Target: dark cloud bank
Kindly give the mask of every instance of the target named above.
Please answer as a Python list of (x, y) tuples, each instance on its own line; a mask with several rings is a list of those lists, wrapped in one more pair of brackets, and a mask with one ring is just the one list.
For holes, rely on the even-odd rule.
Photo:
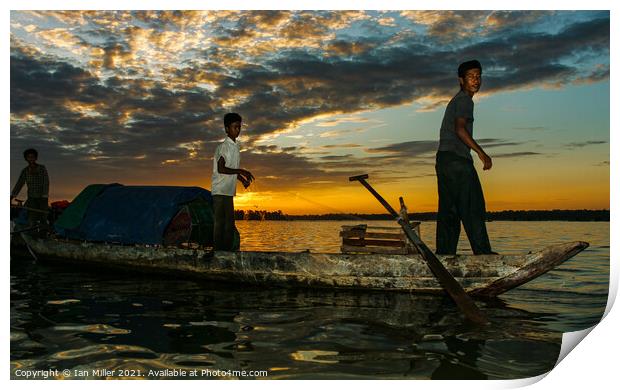
[[(358, 168), (372, 170), (410, 158), (429, 158), (436, 148), (437, 140), (414, 140), (365, 150), (369, 157), (364, 160), (338, 150), (337, 155), (312, 158), (300, 148), (281, 149), (253, 143), (261, 136), (280, 131), (301, 120), (328, 113), (348, 113), (375, 108), (394, 106), (428, 97), (447, 99), (456, 92), (455, 66), (464, 59), (479, 58), (485, 67), (484, 92), (489, 93), (545, 84), (561, 85), (609, 79), (609, 67), (595, 69), (569, 64), (594, 53), (604, 56), (609, 53), (609, 16), (570, 24), (555, 34), (508, 28), (475, 40), (462, 39), (449, 43), (436, 41), (430, 35), (426, 40), (414, 39), (400, 41), (397, 45), (384, 45), (386, 37), (357, 38), (347, 41), (340, 37), (324, 46), (333, 48), (328, 55), (317, 49), (294, 49), (267, 56), (262, 61), (230, 70), (216, 67), (208, 70), (219, 83), (215, 90), (173, 88), (166, 82), (146, 82), (138, 77), (129, 78), (121, 72), (115, 77), (104, 79), (63, 59), (35, 53), (18, 40), (12, 39), (10, 63), (10, 105), (13, 118), (11, 128), (12, 178), (22, 164), (21, 150), (31, 146), (39, 148), (42, 158), (58, 181), (84, 185), (94, 181), (112, 181), (121, 176), (125, 181), (154, 182), (168, 174), (188, 184), (197, 177), (210, 177), (210, 157), (216, 142), (223, 136), (221, 118), (226, 109), (226, 99), (232, 90), (246, 97), (233, 109), (243, 114), (251, 132), (244, 159), (258, 176), (277, 175), (283, 188), (294, 180), (301, 181), (341, 179)], [(175, 70), (175, 77), (189, 81), (204, 69), (188, 67)], [(69, 102), (97, 108), (98, 114), (92, 117), (71, 109)], [(517, 145), (507, 140), (486, 140), (487, 147)], [(240, 34), (234, 28), (220, 31), (233, 41)], [(278, 14), (267, 13), (263, 22), (275, 23), (280, 20)], [(532, 152), (514, 152), (497, 156), (504, 157), (537, 155)], [(186, 144), (197, 141), (192, 156)], [(596, 142), (568, 145), (582, 147)]]

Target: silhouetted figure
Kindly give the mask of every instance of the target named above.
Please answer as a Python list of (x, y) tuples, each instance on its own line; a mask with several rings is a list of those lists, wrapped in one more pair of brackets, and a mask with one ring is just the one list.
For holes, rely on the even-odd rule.
[(436, 156), (436, 168), (439, 198), (436, 235), (436, 253), (451, 255), (456, 254), (462, 221), (474, 254), (487, 254), (492, 252), (485, 224), (485, 202), (481, 185), (470, 152), (472, 148), (483, 163), (484, 171), (492, 168), (492, 160), (477, 143), (473, 138), (474, 104), (472, 97), (480, 90), (482, 69), (481, 64), (476, 60), (461, 63), (458, 69), (458, 77), (461, 88), (448, 104), (441, 125), (439, 146)]
[(224, 124), (227, 137), (215, 150), (213, 167), (212, 186), (214, 217), (214, 250), (233, 250), (235, 226), (234, 218), (235, 216), (233, 199), (236, 193), (236, 181), (238, 180), (247, 188), (254, 179), (253, 175), (248, 171), (240, 168), (240, 149), (236, 140), (241, 131), (242, 119), (238, 113), (229, 113), (224, 116)]
[(49, 177), (45, 165), (37, 164), (38, 152), (34, 149), (28, 149), (23, 152), (24, 159), (28, 162), (28, 166), (23, 169), (18, 180), (11, 193), (11, 201), (17, 196), (25, 184), (28, 188), (27, 193), (28, 197), (24, 205), (27, 209), (29, 226), (33, 226), (37, 224), (43, 225), (47, 224), (49, 189)]

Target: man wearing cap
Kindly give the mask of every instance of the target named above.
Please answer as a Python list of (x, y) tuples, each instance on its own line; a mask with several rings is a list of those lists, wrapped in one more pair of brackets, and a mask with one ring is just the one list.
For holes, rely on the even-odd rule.
[(483, 170), (492, 169), (492, 160), (473, 138), (474, 104), (472, 97), (480, 90), (482, 69), (479, 61), (473, 60), (462, 63), (458, 69), (458, 77), (461, 89), (449, 102), (445, 111), (440, 130), (440, 140), (436, 158), (436, 169), (439, 199), (436, 234), (436, 254), (452, 255), (456, 253), (462, 222), (474, 254), (487, 254), (494, 253), (491, 248), (485, 224), (486, 211), (482, 188), (470, 152), (473, 148), (483, 164)]

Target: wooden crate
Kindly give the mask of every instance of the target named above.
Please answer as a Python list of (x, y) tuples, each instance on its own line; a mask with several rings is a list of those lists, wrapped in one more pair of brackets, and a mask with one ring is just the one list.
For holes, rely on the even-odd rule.
[[(407, 254), (418, 253), (414, 246), (408, 241), (404, 232), (401, 227), (383, 227), (363, 225), (343, 225), (340, 234), (342, 240), (341, 253), (363, 253), (386, 254)], [(418, 235), (420, 235), (420, 221), (411, 222), (411, 226)]]

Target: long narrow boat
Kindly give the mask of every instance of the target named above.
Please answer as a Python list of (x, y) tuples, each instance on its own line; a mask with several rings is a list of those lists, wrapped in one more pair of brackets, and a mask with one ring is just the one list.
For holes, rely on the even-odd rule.
[[(223, 282), (244, 283), (272, 286), (293, 286), (317, 288), (398, 291), (415, 293), (444, 294), (443, 290), (434, 277), (423, 259), (418, 255), (352, 254), (294, 252), (211, 252), (207, 250), (136, 246), (61, 240), (54, 238), (37, 238), (24, 234), (23, 238), (38, 260), (69, 263), (84, 266), (121, 269), (130, 272), (175, 274), (187, 277)], [(439, 256), (439, 259), (470, 295), (480, 297), (494, 297), (529, 281), (541, 275), (574, 256), (589, 246), (586, 242), (579, 241), (550, 246), (537, 252), (521, 255), (474, 255)]]

